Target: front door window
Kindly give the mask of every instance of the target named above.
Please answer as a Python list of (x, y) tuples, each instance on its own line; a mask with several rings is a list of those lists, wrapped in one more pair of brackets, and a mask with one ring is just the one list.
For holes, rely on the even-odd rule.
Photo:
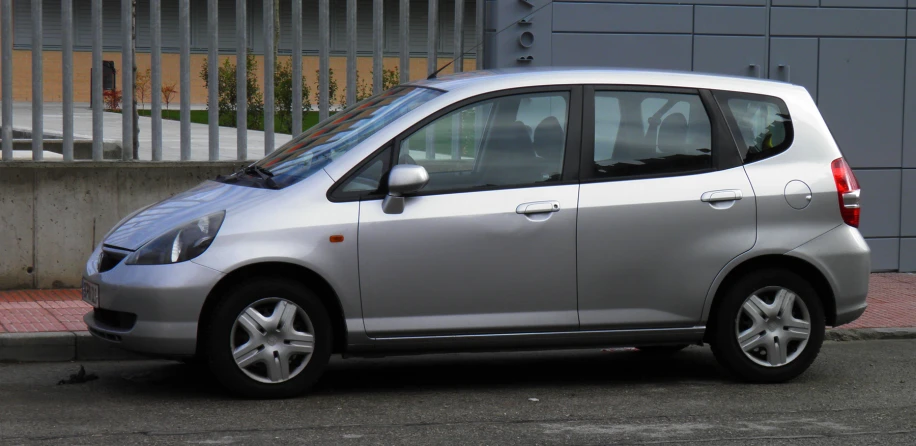
[(434, 121), (401, 141), (397, 160), (399, 164), (418, 164), (427, 169), (431, 181), (422, 192), (451, 192), (510, 186), (526, 186), (560, 181), (565, 150), (569, 92), (552, 92), (508, 96), (479, 102), (456, 110)]

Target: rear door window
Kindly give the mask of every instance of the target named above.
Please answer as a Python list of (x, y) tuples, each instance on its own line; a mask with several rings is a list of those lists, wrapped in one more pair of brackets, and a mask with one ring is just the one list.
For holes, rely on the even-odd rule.
[(726, 118), (729, 127), (737, 143), (740, 154), (745, 163), (750, 163), (768, 158), (783, 152), (791, 146), (794, 134), (791, 118), (784, 102), (776, 97), (743, 93), (718, 91), (713, 93)]
[(711, 122), (699, 94), (626, 91), (595, 91), (594, 154), (591, 177), (611, 179), (629, 177), (679, 175), (713, 169)]

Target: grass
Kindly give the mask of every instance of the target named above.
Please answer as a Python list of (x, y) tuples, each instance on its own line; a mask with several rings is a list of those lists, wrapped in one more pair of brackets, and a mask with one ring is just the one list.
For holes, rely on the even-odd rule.
[[(207, 110), (190, 110), (190, 119), (192, 123), (203, 124), (208, 124), (209, 120), (209, 115)], [(303, 112), (303, 130), (308, 129), (317, 124), (319, 120), (319, 112)], [(162, 118), (169, 120), (180, 120), (180, 110), (162, 110)], [(279, 119), (275, 119), (275, 132), (285, 134), (290, 134), (290, 130), (284, 127)], [(255, 122), (249, 117), (248, 128), (252, 130), (263, 130), (261, 122)], [(224, 117), (223, 125), (229, 127), (235, 127), (235, 119), (228, 120)], [(141, 110), (138, 110), (138, 115), (147, 117), (151, 116), (151, 110)]]

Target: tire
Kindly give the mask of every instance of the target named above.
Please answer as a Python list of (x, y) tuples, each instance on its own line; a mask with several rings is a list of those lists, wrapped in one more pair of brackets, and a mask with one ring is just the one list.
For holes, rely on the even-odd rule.
[[(258, 278), (248, 281), (227, 294), (214, 309), (205, 333), (204, 350), (210, 369), (220, 383), (230, 391), (242, 397), (261, 399), (285, 398), (300, 395), (310, 388), (322, 374), (330, 358), (332, 346), (332, 331), (329, 317), (324, 306), (316, 295), (298, 282), (284, 279)], [(236, 362), (233, 351), (239, 352), (244, 368)], [(251, 336), (252, 330), (257, 330), (260, 334)], [(312, 351), (308, 352), (310, 334)]]
[[(721, 296), (722, 300), (713, 318), (712, 351), (721, 365), (741, 380), (757, 383), (775, 383), (788, 381), (802, 374), (813, 362), (818, 354), (825, 335), (825, 320), (822, 302), (813, 287), (798, 275), (782, 269), (766, 269), (749, 273), (730, 285)], [(795, 300), (788, 303), (790, 294), (783, 294), (782, 305), (776, 305), (782, 290), (795, 294)], [(803, 341), (803, 323), (807, 317), (808, 325), (807, 339)], [(741, 334), (749, 352), (745, 352), (738, 340)], [(752, 301), (751, 296), (757, 296), (758, 300)], [(755, 320), (755, 313), (760, 319)]]
[(663, 345), (641, 346), (636, 347), (638, 351), (649, 354), (658, 355), (668, 355), (676, 353), (688, 347), (688, 344), (679, 344), (677, 345)]

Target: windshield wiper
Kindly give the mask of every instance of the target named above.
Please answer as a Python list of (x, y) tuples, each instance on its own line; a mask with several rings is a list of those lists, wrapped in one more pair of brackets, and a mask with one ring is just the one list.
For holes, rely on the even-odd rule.
[(275, 175), (268, 169), (254, 164), (245, 168), (244, 171), (247, 174), (252, 175), (256, 175), (262, 178), (271, 178)]
[(281, 189), (272, 178), (275, 175), (268, 169), (254, 164), (245, 168), (243, 171), (247, 175), (259, 178), (264, 181), (267, 186), (272, 189)]

